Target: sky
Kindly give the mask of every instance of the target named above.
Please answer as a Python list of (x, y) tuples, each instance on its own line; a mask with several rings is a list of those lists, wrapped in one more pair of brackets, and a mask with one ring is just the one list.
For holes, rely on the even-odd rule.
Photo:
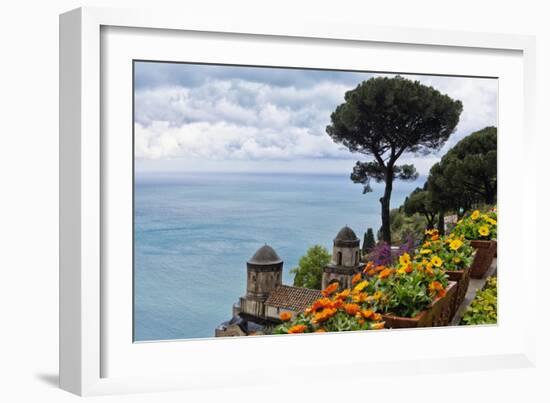
[[(352, 154), (346, 148), (333, 142), (325, 130), (334, 109), (344, 101), (345, 92), (354, 88), (362, 81), (382, 74), (336, 71), (146, 62), (135, 62), (134, 101), (135, 168), (137, 173), (150, 172), (260, 172), (349, 174), (357, 160), (367, 161), (371, 158), (361, 154)], [(468, 134), (488, 126), (497, 126), (497, 108), (498, 79), (400, 74), (405, 77), (433, 87), (455, 99), (462, 100), (463, 109), (458, 126), (442, 149), (426, 156), (404, 154), (399, 160), (398, 164), (413, 163), (421, 176), (426, 176), (430, 168), (451, 147)]]

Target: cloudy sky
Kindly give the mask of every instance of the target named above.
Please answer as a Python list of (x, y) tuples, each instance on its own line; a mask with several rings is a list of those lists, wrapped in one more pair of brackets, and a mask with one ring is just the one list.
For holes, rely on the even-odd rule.
[[(344, 99), (344, 93), (377, 74), (329, 71), (143, 62), (135, 62), (135, 164), (137, 172), (202, 172), (281, 172), (350, 173), (355, 161), (367, 159), (362, 155), (355, 155), (333, 142), (324, 130), (330, 122), (330, 114)], [(414, 163), (421, 175), (425, 175), (445, 151), (463, 137), (488, 125), (497, 125), (497, 99), (498, 81), (494, 79), (403, 75), (408, 78), (418, 80), (462, 101), (464, 109), (457, 129), (442, 150), (436, 154), (420, 157), (405, 155), (400, 158), (400, 163)]]

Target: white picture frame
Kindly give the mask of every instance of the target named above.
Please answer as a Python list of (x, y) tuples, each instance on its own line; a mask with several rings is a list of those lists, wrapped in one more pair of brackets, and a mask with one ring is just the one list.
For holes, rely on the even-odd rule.
[[(535, 276), (535, 256), (526, 252), (532, 246), (536, 219), (534, 200), (530, 200), (515, 186), (516, 194), (509, 185), (514, 182), (535, 190), (536, 178), (511, 172), (503, 162), (519, 151), (527, 161), (534, 147), (535, 42), (530, 36), (374, 27), (323, 22), (284, 26), (275, 21), (210, 20), (193, 16), (158, 11), (82, 8), (60, 15), (60, 386), (78, 395), (90, 395), (193, 388), (221, 387), (237, 383), (243, 386), (278, 382), (298, 376), (307, 382), (311, 368), (340, 368), (343, 375), (361, 367), (361, 375), (432, 372), (532, 366), (534, 361), (534, 327), (515, 328), (509, 317), (518, 311), (509, 301), (514, 289), (514, 298), (521, 298), (524, 322), (536, 311), (534, 289), (526, 286), (528, 279)], [(394, 52), (393, 59), (396, 64), (400, 52), (421, 52), (432, 64), (431, 73), (479, 75), (485, 65), (474, 67), (474, 59), (486, 60), (486, 70), (502, 69), (502, 91), (499, 97), (499, 271), (499, 325), (494, 327), (454, 328), (424, 330), (337, 334), (171, 342), (135, 344), (127, 337), (128, 327), (127, 309), (130, 286), (124, 287), (129, 278), (112, 275), (109, 259), (118, 254), (106, 241), (105, 230), (114, 218), (105, 211), (114, 211), (108, 195), (117, 188), (123, 189), (127, 174), (108, 163), (113, 154), (124, 151), (124, 143), (114, 144), (102, 135), (121, 122), (128, 109), (128, 83), (116, 87), (111, 80), (103, 80), (105, 57), (116, 57), (103, 48), (116, 47), (118, 57), (132, 58), (130, 42), (141, 31), (141, 46), (167, 49), (167, 44), (181, 40), (179, 34), (192, 33), (195, 39), (213, 35), (213, 41), (250, 40), (262, 46), (269, 42), (276, 53), (289, 44), (310, 46), (314, 43), (334, 49), (355, 48), (354, 52), (363, 52), (363, 46)], [(443, 339), (463, 340), (466, 345), (477, 338), (494, 341), (486, 350), (461, 348), (411, 351), (405, 347), (390, 352), (378, 349), (368, 356), (316, 356), (314, 351), (344, 345), (351, 348), (369, 343), (384, 344), (390, 335), (395, 340), (409, 340), (417, 346), (441, 346)], [(471, 60), (451, 68), (429, 52), (442, 52), (455, 61)], [(259, 51), (245, 57), (259, 64), (269, 64), (269, 53)], [(247, 357), (253, 357), (264, 354), (271, 365), (244, 365)], [(306, 360), (281, 359), (281, 351), (300, 352)], [(128, 65), (118, 63), (108, 73), (119, 79)], [(106, 102), (120, 113), (121, 120), (111, 120), (111, 109), (105, 110)], [(412, 67), (403, 69), (396, 65), (391, 71), (422, 72)], [(115, 229), (127, 231), (123, 220), (115, 225)], [(116, 34), (107, 41), (101, 34), (110, 31)], [(223, 365), (243, 358), (241, 365)], [(121, 289), (115, 302), (110, 292)], [(214, 368), (211, 364), (216, 357), (222, 362)], [(116, 199), (127, 203), (127, 193)]]

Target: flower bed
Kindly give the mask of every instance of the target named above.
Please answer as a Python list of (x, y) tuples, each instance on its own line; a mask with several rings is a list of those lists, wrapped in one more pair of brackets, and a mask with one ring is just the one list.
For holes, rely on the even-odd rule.
[(457, 288), (457, 282), (450, 281), (443, 296), (437, 298), (425, 309), (413, 317), (403, 317), (390, 314), (383, 314), (382, 317), (385, 323), (385, 328), (417, 328), (422, 327), (445, 326), (449, 324), (452, 318), (451, 313), (451, 303), (456, 292)]
[(482, 213), (477, 209), (470, 215), (459, 221), (453, 232), (456, 236), (461, 236), (471, 241), (471, 245), (476, 249), (476, 254), (470, 272), (471, 278), (482, 278), (486, 273), (490, 267), (493, 259), (496, 255), (497, 245), (496, 236), (497, 238), (497, 219), (496, 208), (486, 213)]
[(282, 313), (280, 319), (284, 322), (275, 328), (274, 334), (283, 334), (312, 333), (342, 331), (367, 330), (375, 330), (384, 328), (383, 316), (374, 309), (376, 295), (369, 296), (364, 290), (368, 285), (368, 281), (356, 282), (353, 289), (345, 289), (338, 292), (339, 287), (338, 283), (332, 283), (322, 291), (323, 297), (316, 301), (302, 313), (298, 314), (295, 319), (291, 321), (291, 315)]
[(394, 269), (382, 266), (374, 267), (367, 265), (365, 272), (371, 279), (372, 289), (378, 291), (381, 295), (376, 307), (381, 312), (387, 328), (426, 327), (447, 325), (451, 318), (451, 302), (456, 292), (456, 282), (448, 282), (448, 277), (442, 268), (443, 260), (437, 255), (432, 256), (429, 260), (425, 258), (412, 259), (407, 252), (399, 257), (399, 264)]
[(419, 251), (417, 259), (428, 260), (438, 257), (442, 262), (442, 267), (449, 280), (457, 283), (457, 288), (450, 302), (450, 318), (452, 318), (464, 300), (469, 284), (471, 268), (474, 260), (475, 251), (468, 241), (461, 237), (451, 234), (450, 236), (440, 238), (437, 230), (428, 230), (426, 233), (427, 238)]

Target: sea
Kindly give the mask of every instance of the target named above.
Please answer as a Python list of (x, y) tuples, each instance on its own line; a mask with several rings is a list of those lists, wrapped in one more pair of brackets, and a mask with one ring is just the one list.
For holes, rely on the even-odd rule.
[[(273, 247), (284, 261), (282, 282), (292, 285), (293, 277), (289, 272), (312, 245), (321, 244), (331, 251), (333, 238), (344, 224), (350, 226), (361, 240), (370, 226), (376, 233), (380, 226), (380, 198), (383, 191), (382, 184), (374, 184), (372, 193), (362, 194), (362, 186), (350, 181), (349, 175), (214, 173), (135, 173), (134, 201), (134, 341), (147, 341), (213, 337), (215, 326), (231, 318), (232, 306), (246, 291), (246, 262), (265, 242)], [(413, 189), (423, 183), (420, 179), (415, 182), (394, 182), (391, 207), (398, 207)]]

